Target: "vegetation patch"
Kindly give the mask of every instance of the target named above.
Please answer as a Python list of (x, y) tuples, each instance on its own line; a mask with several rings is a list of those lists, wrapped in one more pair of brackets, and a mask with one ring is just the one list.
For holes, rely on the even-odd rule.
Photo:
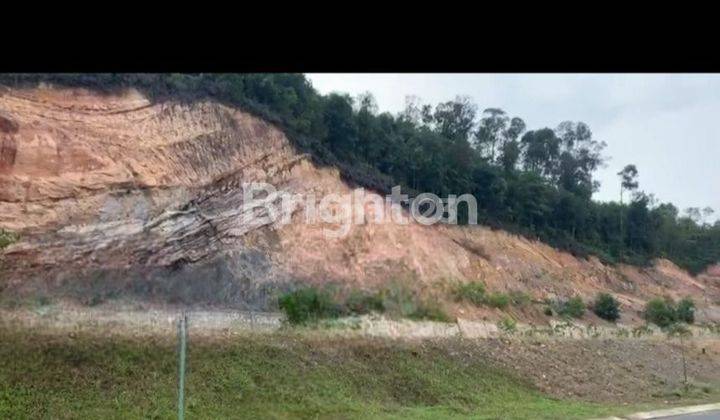
[(510, 317), (506, 316), (501, 319), (498, 323), (498, 328), (503, 331), (507, 333), (511, 333), (516, 331), (517, 329), (517, 321), (514, 319)]
[(17, 241), (18, 237), (15, 233), (0, 228), (0, 250), (1, 250), (13, 243)]
[(509, 305), (511, 301), (510, 296), (504, 293), (492, 293), (487, 295), (485, 303), (489, 306), (495, 308), (504, 309)]
[(647, 302), (645, 307), (644, 316), (647, 321), (655, 324), (662, 328), (667, 328), (678, 322), (690, 324), (694, 323), (694, 319), (695, 305), (693, 300), (688, 297), (684, 298), (676, 304), (671, 298), (667, 297), (663, 299), (659, 298), (655, 298)]
[(342, 313), (342, 308), (334, 302), (332, 296), (327, 291), (312, 287), (304, 287), (299, 289), (285, 294), (280, 297), (278, 303), (279, 307), (285, 314), (288, 321), (292, 324), (303, 324), (329, 318), (338, 318)]
[(496, 292), (492, 293), (487, 292), (483, 283), (479, 282), (468, 282), (466, 283), (460, 283), (455, 286), (452, 293), (454, 297), (457, 301), (465, 301), (478, 306), (487, 306), (495, 308), (503, 309), (507, 308), (510, 304), (521, 306), (527, 305), (531, 301), (530, 296), (525, 293), (517, 291), (509, 293)]
[(339, 292), (328, 289), (308, 286), (281, 295), (278, 300), (278, 305), (290, 324), (310, 324), (322, 320), (333, 319), (344, 316), (362, 315), (372, 313), (382, 313), (395, 318), (405, 318), (417, 320), (429, 320), (449, 323), (451, 319), (442, 306), (437, 300), (421, 296), (408, 286), (400, 282), (392, 282), (389, 286), (376, 292), (353, 290), (344, 296)]
[[(586, 306), (582, 299), (578, 296), (577, 296), (564, 300), (547, 300), (548, 307), (551, 308), (551, 312), (553, 312), (564, 318), (574, 318), (578, 319), (583, 317), (586, 310)], [(547, 307), (544, 314), (548, 315)]]
[[(486, 353), (471, 344), (453, 340), (437, 342), (403, 342), (374, 339), (312, 338), (296, 334), (260, 335), (249, 334), (233, 339), (202, 340), (194, 338), (191, 331), (187, 365), (186, 418), (235, 418), (244, 413), (256, 418), (419, 418), (528, 419), (585, 418), (628, 412), (627, 407), (560, 399), (545, 395), (511, 371), (501, 369), (486, 359)], [(13, 362), (0, 364), (0, 418), (174, 418), (176, 413), (177, 353), (175, 340), (155, 338), (136, 339), (84, 335), (48, 335), (0, 329), (0, 359)]]
[(455, 288), (454, 293), (456, 300), (461, 301), (466, 301), (478, 306), (485, 304), (486, 294), (486, 289), (484, 284), (480, 282), (459, 283)]
[(593, 312), (601, 318), (613, 322), (620, 318), (620, 314), (619, 303), (613, 296), (607, 293), (599, 293), (597, 296), (593, 304)]

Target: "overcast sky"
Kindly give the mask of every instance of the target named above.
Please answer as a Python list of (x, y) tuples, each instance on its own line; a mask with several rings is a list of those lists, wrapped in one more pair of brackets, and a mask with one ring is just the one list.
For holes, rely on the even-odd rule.
[(375, 95), (380, 111), (400, 112), (404, 107), (406, 95), (416, 95), (426, 103), (434, 104), (462, 95), (470, 96), (478, 105), (480, 111), (489, 107), (499, 107), (511, 115), (523, 118), (529, 129), (547, 127), (554, 128), (564, 120), (582, 121), (590, 125), (595, 139), (606, 141), (605, 155), (610, 157), (605, 168), (600, 169), (597, 176), (602, 185), (595, 198), (601, 200), (617, 200), (619, 196), (619, 182), (616, 174), (625, 164), (632, 163), (638, 166), (640, 189), (653, 194), (661, 201), (670, 201), (680, 208), (709, 206), (716, 210), (716, 218), (720, 213), (720, 75), (606, 74), (307, 74), (313, 85), (323, 94), (335, 91), (356, 94), (368, 91)]

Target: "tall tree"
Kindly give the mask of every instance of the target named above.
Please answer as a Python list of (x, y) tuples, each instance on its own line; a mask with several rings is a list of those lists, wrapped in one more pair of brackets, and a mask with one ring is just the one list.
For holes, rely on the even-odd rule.
[(606, 143), (593, 139), (591, 130), (585, 123), (566, 121), (559, 125), (555, 131), (557, 136), (561, 141), (559, 164), (557, 168), (557, 178), (558, 186), (583, 198), (589, 200), (593, 192), (597, 190), (599, 184), (593, 180), (593, 172), (604, 163), (604, 159), (601, 153)]
[[(633, 192), (637, 189), (639, 185), (637, 180), (638, 170), (634, 164), (628, 164), (617, 174), (621, 180), (620, 187), (621, 185), (620, 194), (620, 213), (619, 217), (620, 223), (620, 231), (621, 237), (625, 238), (624, 221), (623, 193), (625, 190)], [(626, 241), (623, 239), (623, 245)]]
[(477, 110), (477, 106), (467, 96), (458, 96), (452, 101), (438, 104), (433, 115), (433, 121), (438, 132), (442, 136), (453, 141), (469, 141), (470, 135), (474, 127)]
[(529, 131), (521, 138), (520, 145), (523, 152), (523, 163), (525, 170), (531, 171), (549, 178), (553, 178), (555, 174), (560, 154), (560, 140), (552, 129), (547, 128), (537, 130)]
[(503, 110), (498, 108), (488, 108), (483, 111), (483, 115), (480, 120), (476, 135), (476, 146), (487, 157), (489, 162), (494, 163), (496, 158), (495, 155), (497, 148), (502, 149), (502, 141), (508, 127), (509, 118)]
[(510, 173), (515, 170), (520, 157), (521, 152), (520, 145), (518, 141), (519, 136), (526, 130), (526, 124), (520, 117), (515, 117), (511, 119), (509, 126), (505, 129), (503, 134), (504, 138), (501, 147), (499, 161), (506, 173)]
[(621, 180), (620, 187), (621, 185), (620, 194), (620, 203), (623, 204), (623, 191), (635, 191), (638, 187), (638, 180), (637, 182), (638, 170), (634, 164), (627, 164), (621, 171), (617, 173)]

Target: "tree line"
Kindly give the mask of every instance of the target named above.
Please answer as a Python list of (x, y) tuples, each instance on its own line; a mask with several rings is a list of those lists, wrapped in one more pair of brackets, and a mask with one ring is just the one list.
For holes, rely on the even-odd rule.
[(713, 209), (689, 208), (682, 213), (673, 204), (660, 202), (639, 188), (637, 167), (629, 163), (617, 176), (622, 193), (618, 202), (598, 202), (591, 199), (600, 186), (594, 175), (607, 159), (602, 154), (606, 144), (594, 137), (590, 127), (582, 122), (565, 121), (554, 127), (528, 128), (523, 119), (498, 108), (479, 109), (467, 96), (433, 105), (410, 98), (405, 109), (396, 115), (379, 111), (373, 96), (368, 93), (354, 97), (342, 93), (319, 94), (303, 74), (5, 74), (0, 76), (0, 83), (8, 85), (34, 85), (41, 82), (109, 90), (134, 86), (157, 100), (170, 97), (191, 100), (209, 97), (237, 106), (280, 125), (299, 149), (312, 155), (318, 163), (338, 166), (349, 181), (384, 192), (397, 183), (410, 192), (430, 192), (440, 195), (472, 193), (478, 200), (478, 219), (481, 223), (544, 241), (579, 256), (597, 255), (602, 261), (646, 264), (656, 257), (667, 258), (694, 273), (720, 261), (720, 222), (708, 223)]

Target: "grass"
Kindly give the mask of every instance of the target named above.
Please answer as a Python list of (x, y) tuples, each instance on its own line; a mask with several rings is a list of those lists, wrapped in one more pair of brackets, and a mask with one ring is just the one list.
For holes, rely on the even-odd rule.
[[(574, 401), (557, 400), (541, 394), (526, 382), (487, 363), (480, 352), (468, 343), (456, 340), (412, 342), (359, 338), (315, 337), (288, 332), (201, 341), (191, 335), (188, 357), (187, 418), (435, 418), (528, 419), (582, 418), (618, 413), (617, 407)], [(176, 410), (176, 348), (172, 339), (141, 339), (100, 337), (82, 334), (73, 337), (1, 330), (0, 363), (0, 418), (173, 418)]]

